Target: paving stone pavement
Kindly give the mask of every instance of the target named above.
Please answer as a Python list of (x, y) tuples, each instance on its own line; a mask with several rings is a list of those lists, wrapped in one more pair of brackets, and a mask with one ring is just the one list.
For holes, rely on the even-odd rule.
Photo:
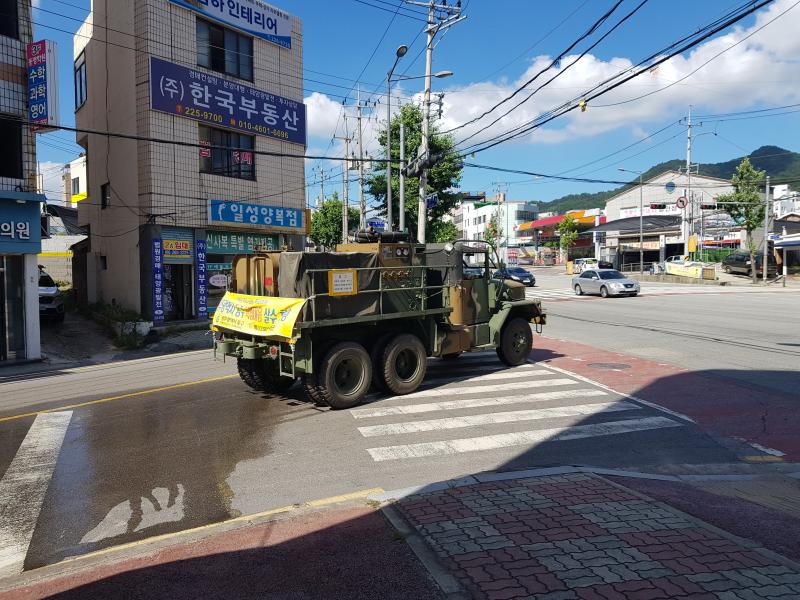
[(494, 600), (519, 599), (557, 600), (651, 600), (681, 598), (717, 600), (785, 600), (800, 598), (800, 571), (783, 565), (774, 554), (744, 545), (713, 528), (592, 474), (569, 474), (474, 484), (410, 496), (398, 501), (396, 507), (434, 550), (439, 560), (475, 598)]

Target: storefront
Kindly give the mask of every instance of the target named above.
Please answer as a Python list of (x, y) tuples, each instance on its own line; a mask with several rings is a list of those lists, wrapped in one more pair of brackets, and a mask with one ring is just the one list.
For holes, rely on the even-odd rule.
[(257, 252), (279, 250), (279, 236), (245, 232), (217, 231), (207, 230), (206, 235), (206, 242), (207, 302), (208, 314), (213, 314), (227, 289), (232, 278), (232, 269), (234, 257), (239, 254), (253, 254)]
[(11, 361), (40, 358), (39, 300), (38, 289), (39, 277), (37, 255), (41, 250), (41, 226), (40, 203), (45, 200), (43, 195), (24, 192), (0, 191), (0, 364)]

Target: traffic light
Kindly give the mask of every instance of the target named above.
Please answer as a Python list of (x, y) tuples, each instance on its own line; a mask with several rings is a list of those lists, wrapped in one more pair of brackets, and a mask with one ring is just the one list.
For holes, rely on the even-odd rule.
[(717, 205), (715, 204), (701, 204), (700, 206), (701, 210), (715, 210), (717, 209)]
[(664, 203), (651, 203), (650, 206), (651, 209), (664, 209), (666, 208), (666, 204)]

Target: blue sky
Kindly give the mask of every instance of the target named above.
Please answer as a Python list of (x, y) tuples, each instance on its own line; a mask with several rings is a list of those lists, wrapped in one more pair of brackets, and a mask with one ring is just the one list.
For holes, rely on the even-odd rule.
[[(690, 102), (696, 114), (715, 114), (800, 103), (797, 72), (800, 55), (800, 8), (795, 0), (779, 0), (692, 51), (625, 85), (594, 104), (625, 100), (668, 86), (723, 50), (727, 51), (681, 82), (646, 98), (616, 107), (595, 107), (560, 118), (529, 137), (477, 154), (474, 162), (545, 173), (559, 173), (620, 180), (619, 166), (640, 171), (659, 161), (685, 157), (685, 127), (670, 125), (686, 115)], [(454, 76), (434, 83), (434, 91), (445, 91), (442, 128), (454, 127), (496, 102), (569, 45), (614, 3), (610, 0), (564, 0), (557, 2), (526, 0), (464, 0), (466, 19), (442, 36), (434, 52), (434, 70), (453, 70)], [(340, 105), (344, 95), (353, 103), (357, 77), (365, 98), (384, 100), (373, 92), (385, 92), (385, 77), (399, 43), (412, 45), (396, 72), (418, 75), (424, 70), (422, 22), (414, 18), (417, 8), (408, 5), (395, 17), (396, 0), (364, 0), (372, 6), (353, 0), (287, 0), (274, 5), (303, 19), (306, 92), (310, 133), (308, 153), (341, 153), (341, 145), (330, 140), (337, 124), (341, 135)], [(481, 136), (505, 130), (571, 98), (601, 78), (611, 75), (742, 3), (728, 0), (650, 0), (630, 19), (555, 82)], [(769, 143), (798, 151), (799, 112), (772, 117), (703, 124), (694, 148), (694, 162), (719, 162)], [(52, 28), (72, 31), (87, 14), (89, 0), (37, 0), (33, 19), (37, 38), (54, 39), (59, 43), (62, 123), (73, 124), (71, 35)], [(512, 182), (507, 191), (514, 199), (549, 200), (565, 194), (606, 189), (612, 186), (527, 178), (465, 168), (461, 189), (492, 192), (497, 181)], [(79, 150), (68, 131), (39, 136), (39, 159), (48, 170), (75, 157)], [(575, 168), (627, 146), (666, 126), (664, 132), (609, 159), (581, 169)], [(378, 152), (373, 129), (385, 116), (385, 105), (380, 104), (365, 136), (368, 149)], [(394, 91), (413, 102), (422, 82), (415, 80)], [(618, 18), (634, 8), (641, 0), (625, 0), (613, 17)], [(310, 182), (316, 177), (313, 166), (334, 167), (334, 163), (306, 161)], [(474, 127), (455, 131), (457, 141)], [(311, 185), (308, 196), (315, 198), (320, 190)], [(552, 73), (572, 62), (568, 56)], [(586, 44), (575, 47), (574, 59)]]

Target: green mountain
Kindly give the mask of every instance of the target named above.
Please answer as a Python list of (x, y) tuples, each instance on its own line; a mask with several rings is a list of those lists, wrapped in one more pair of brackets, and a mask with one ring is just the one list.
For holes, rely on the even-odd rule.
[[(766, 171), (773, 180), (800, 179), (800, 153), (792, 152), (776, 146), (762, 146), (750, 154), (750, 159), (755, 168)], [(635, 187), (636, 182), (610, 190), (592, 193), (570, 194), (548, 202), (539, 203), (539, 211), (562, 213), (568, 210), (579, 210), (595, 208), (604, 208), (607, 199), (627, 189)], [(699, 174), (729, 180), (743, 157), (739, 157), (725, 162), (710, 164), (700, 164)], [(685, 160), (675, 159), (654, 165), (644, 173), (644, 180), (649, 179), (669, 170), (677, 170), (685, 165)], [(798, 184), (792, 184), (793, 189)]]

